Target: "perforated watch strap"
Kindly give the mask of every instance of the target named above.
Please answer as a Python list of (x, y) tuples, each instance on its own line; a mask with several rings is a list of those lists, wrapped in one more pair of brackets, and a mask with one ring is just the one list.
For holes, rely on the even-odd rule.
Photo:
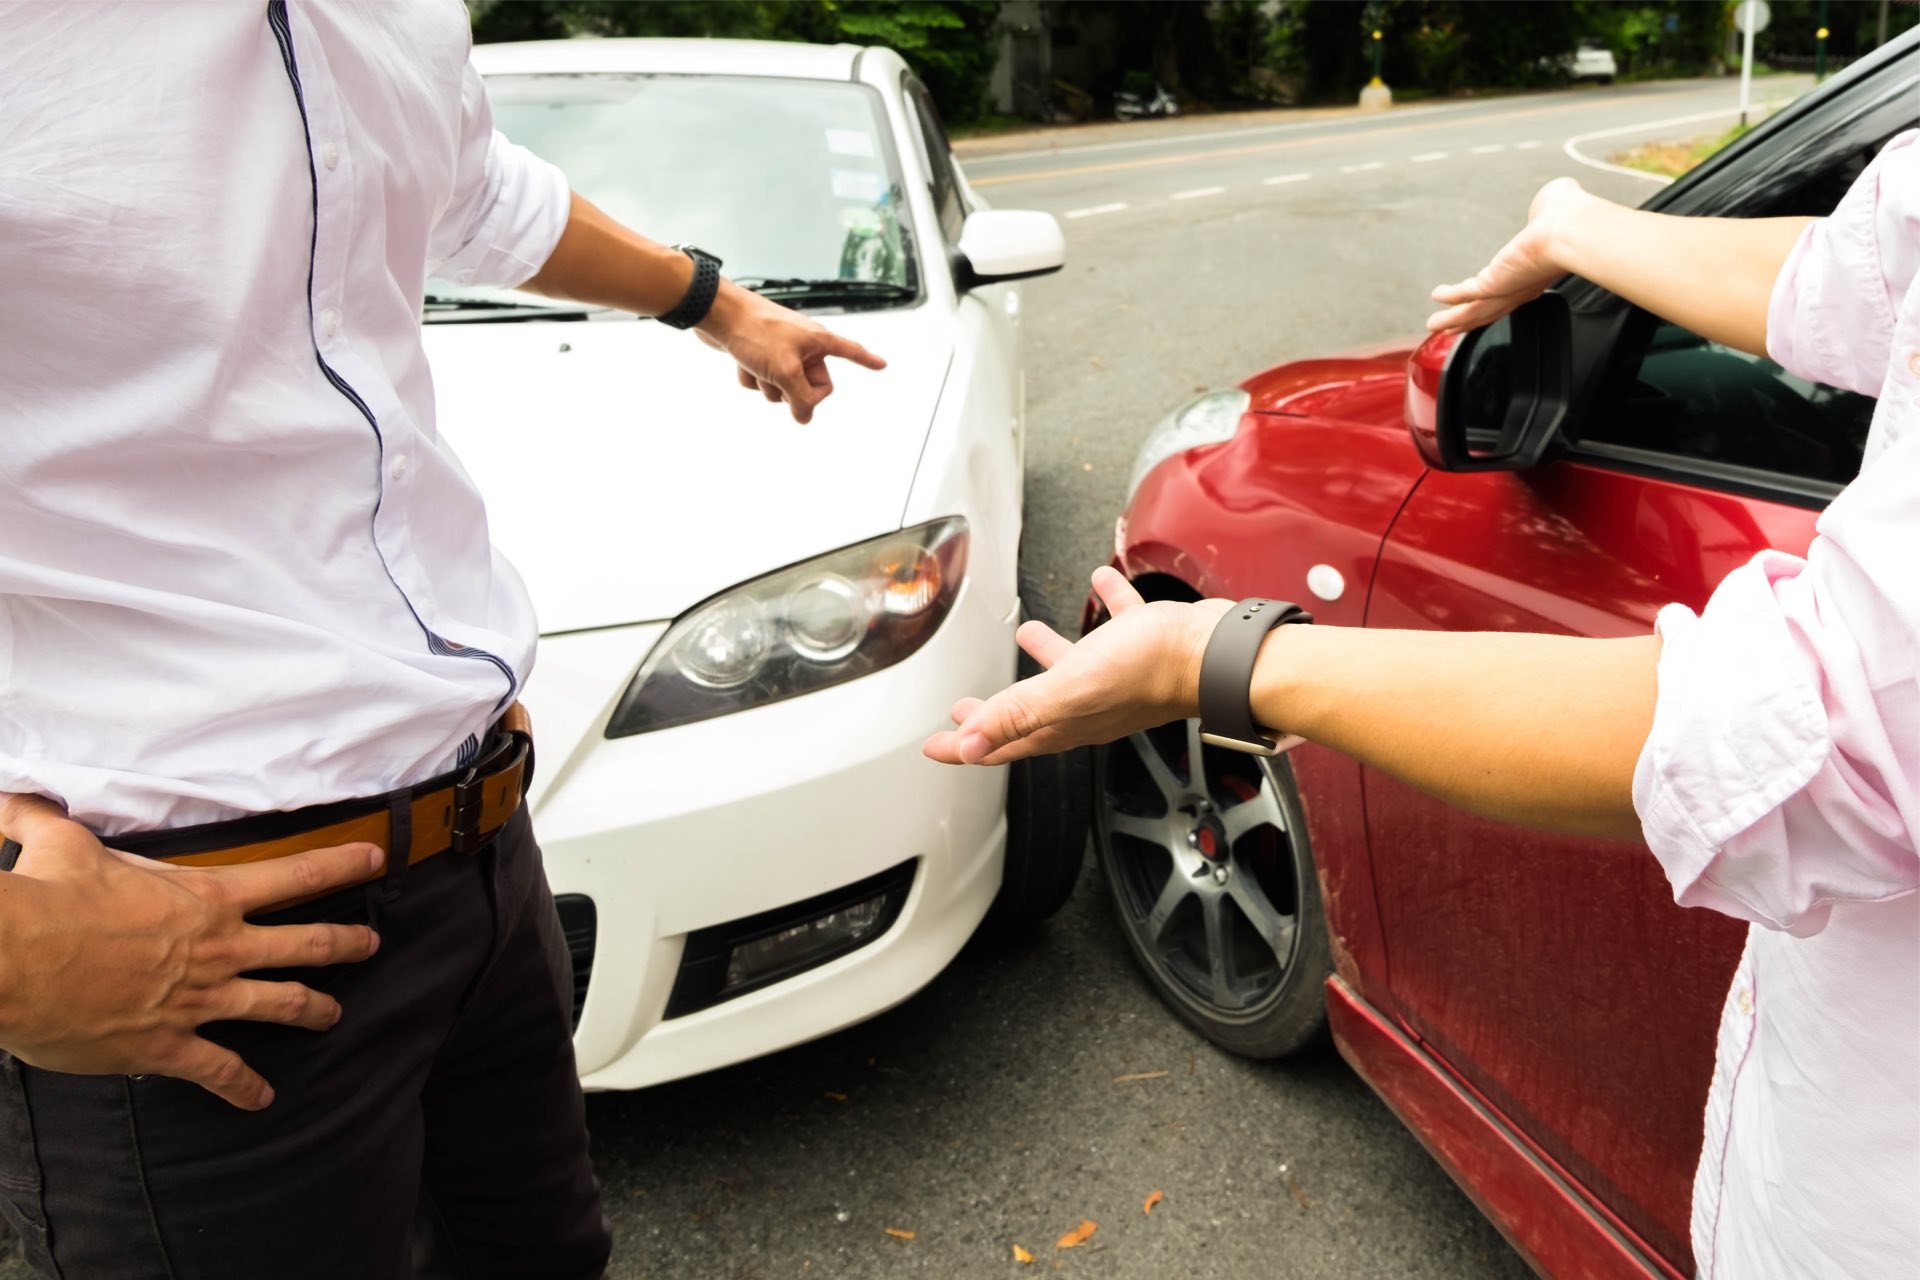
[(683, 298), (674, 309), (658, 317), (659, 322), (681, 330), (692, 328), (705, 318), (717, 294), (721, 276), (721, 260), (705, 251), (689, 245), (674, 246), (689, 257), (694, 265), (693, 277)]
[(1240, 601), (1217, 622), (1203, 657), (1198, 690), (1201, 737), (1211, 744), (1260, 755), (1273, 755), (1299, 742), (1298, 738), (1275, 741), (1265, 736), (1253, 720), (1250, 704), (1251, 677), (1260, 646), (1271, 629), (1289, 623), (1312, 623), (1311, 613), (1291, 602), (1254, 597)]

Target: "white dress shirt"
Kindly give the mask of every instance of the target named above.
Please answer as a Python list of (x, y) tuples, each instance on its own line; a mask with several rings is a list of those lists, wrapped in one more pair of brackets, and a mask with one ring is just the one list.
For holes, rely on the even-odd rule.
[(1797, 375), (1879, 397), (1860, 475), (1823, 513), (1807, 559), (1766, 552), (1724, 580), (1699, 618), (1678, 605), (1663, 611), (1656, 721), (1637, 768), (1633, 793), (1647, 839), (1683, 903), (1750, 920), (1749, 938), (1722, 1015), (1693, 1204), (1692, 1237), (1700, 1277), (1724, 1278), (1920, 1276), (1920, 698), (1920, 187), (1920, 133), (1894, 138), (1830, 217), (1808, 228), (1776, 280), (1768, 321), (1769, 353)]
[(0, 791), (48, 794), (101, 833), (168, 827), (378, 793), (455, 767), (528, 675), (537, 633), (529, 599), (511, 567), (491, 550), (482, 499), (436, 430), (433, 392), (418, 326), (425, 278), (516, 285), (542, 265), (568, 220), (569, 190), (560, 172), (498, 136), (469, 54), (469, 19), (458, 0), (345, 3), (36, 3), (0, 6), (0, 647)]

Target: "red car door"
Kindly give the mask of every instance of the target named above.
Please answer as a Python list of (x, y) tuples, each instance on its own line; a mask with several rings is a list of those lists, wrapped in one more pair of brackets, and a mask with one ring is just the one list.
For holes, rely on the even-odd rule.
[[(1719, 1009), (1744, 935), (1739, 923), (1673, 904), (1667, 880), (1643, 844), (1547, 836), (1454, 811), (1375, 771), (1366, 772), (1364, 806), (1392, 997), (1405, 1027), (1631, 1234), (1689, 1275), (1688, 1214)], [(1856, 469), (1871, 402), (1792, 378), (1775, 367), (1639, 315), (1627, 322), (1608, 387), (1574, 429), (1582, 438), (1565, 456), (1528, 472), (1428, 473), (1392, 525), (1368, 603), (1368, 627), (1539, 631), (1594, 636), (1646, 635), (1660, 606), (1675, 600), (1699, 609), (1721, 577), (1765, 547), (1804, 553), (1820, 505)]]

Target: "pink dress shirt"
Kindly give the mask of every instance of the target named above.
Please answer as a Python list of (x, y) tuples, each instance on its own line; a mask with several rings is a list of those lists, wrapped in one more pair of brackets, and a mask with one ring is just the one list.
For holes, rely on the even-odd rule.
[(1659, 693), (1653, 728), (1636, 768), (1634, 799), (1649, 844), (1671, 879), (1677, 901), (1751, 921), (1747, 945), (1723, 1011), (1694, 1194), (1692, 1237), (1700, 1277), (1920, 1277), (1920, 856), (1920, 687), (1915, 656), (1920, 635), (1920, 132), (1892, 139), (1830, 217), (1808, 227), (1775, 282), (1768, 320), (1768, 352), (1791, 373), (1879, 397), (1860, 475), (1821, 516), (1807, 560), (1768, 551), (1727, 577), (1699, 617), (1677, 605), (1660, 613)]

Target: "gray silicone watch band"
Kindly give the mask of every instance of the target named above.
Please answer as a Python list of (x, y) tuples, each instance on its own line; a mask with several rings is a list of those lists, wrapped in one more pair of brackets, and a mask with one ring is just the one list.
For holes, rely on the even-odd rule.
[(1198, 693), (1201, 738), (1205, 743), (1268, 757), (1300, 743), (1300, 738), (1288, 736), (1276, 741), (1266, 737), (1252, 719), (1250, 703), (1251, 677), (1260, 646), (1271, 629), (1290, 623), (1312, 623), (1312, 615), (1291, 602), (1254, 597), (1242, 600), (1221, 617), (1212, 634), (1202, 660)]

